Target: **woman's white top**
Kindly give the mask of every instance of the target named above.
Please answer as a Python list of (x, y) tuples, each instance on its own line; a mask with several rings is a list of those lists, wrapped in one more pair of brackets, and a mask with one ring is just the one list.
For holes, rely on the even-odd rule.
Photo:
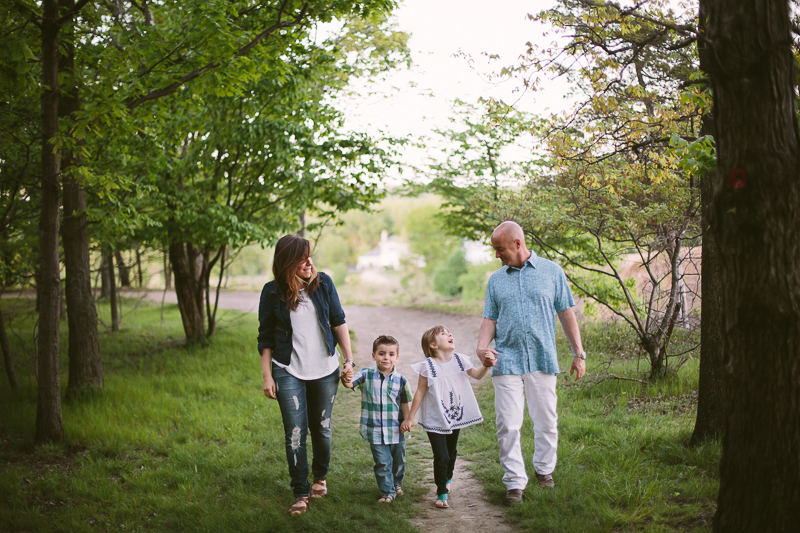
[(290, 312), (290, 317), (292, 328), (292, 352), (289, 366), (282, 365), (273, 360), (274, 364), (283, 368), (293, 376), (302, 380), (313, 380), (328, 376), (339, 366), (338, 353), (332, 357), (328, 352), (328, 348), (315, 306), (310, 298), (306, 295), (305, 290), (300, 290), (298, 308)]
[(427, 378), (428, 388), (419, 409), (419, 424), (426, 432), (449, 434), (455, 429), (459, 429), (482, 422), (483, 418), (466, 372), (473, 366), (468, 356), (454, 352), (449, 362), (443, 363), (431, 358), (412, 364), (411, 368), (421, 376)]

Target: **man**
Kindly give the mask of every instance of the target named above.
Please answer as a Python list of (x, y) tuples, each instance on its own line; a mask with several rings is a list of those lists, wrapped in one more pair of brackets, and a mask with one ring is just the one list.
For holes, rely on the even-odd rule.
[[(555, 338), (555, 319), (557, 315), (573, 351), (570, 373), (581, 379), (585, 373), (585, 356), (576, 318), (572, 308), (575, 305), (562, 268), (554, 262), (541, 258), (527, 249), (522, 228), (513, 221), (505, 221), (492, 232), (491, 242), (496, 254), (504, 266), (493, 274), (488, 283), (482, 323), (476, 352), (482, 362), (497, 359), (493, 372), (497, 433), (500, 451), (500, 461), (505, 473), (503, 480), (507, 490), (506, 499), (510, 502), (520, 502), (528, 480), (522, 454), (520, 436), (526, 397), (529, 412), (534, 424), (534, 450), (533, 463), (538, 483), (543, 486), (554, 487), (552, 473), (556, 465), (557, 447), (556, 381), (559, 372)], [(494, 349), (489, 346), (495, 340)]]

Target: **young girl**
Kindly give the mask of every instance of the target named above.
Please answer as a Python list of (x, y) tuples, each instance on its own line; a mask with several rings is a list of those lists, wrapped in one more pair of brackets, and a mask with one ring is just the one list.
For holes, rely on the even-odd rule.
[[(435, 505), (439, 508), (449, 508), (447, 500), (457, 454), (457, 443), (460, 429), (483, 421), (483, 419), (467, 375), (479, 380), (484, 377), (489, 367), (474, 368), (468, 356), (455, 352), (454, 339), (446, 327), (439, 325), (428, 330), (423, 334), (421, 343), (426, 360), (410, 365), (419, 375), (419, 380), (408, 417), (401, 426), (401, 433), (413, 428), (416, 414), (420, 411), (419, 424), (427, 433), (434, 456), (434, 477), (438, 495)], [(495, 361), (487, 359), (487, 364), (491, 366)]]

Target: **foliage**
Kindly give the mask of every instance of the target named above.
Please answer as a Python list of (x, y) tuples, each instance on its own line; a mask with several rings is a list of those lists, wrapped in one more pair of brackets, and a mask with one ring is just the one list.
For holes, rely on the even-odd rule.
[(426, 275), (431, 275), (440, 263), (450, 256), (451, 252), (460, 247), (460, 240), (446, 231), (443, 226), (443, 219), (439, 217), (440, 209), (438, 205), (433, 204), (416, 208), (409, 214), (406, 225), (406, 231), (410, 246), (411, 253), (423, 259), (426, 265), (421, 269)]
[(460, 277), (467, 273), (467, 263), (465, 257), (464, 251), (459, 247), (450, 254), (446, 261), (442, 262), (436, 267), (433, 277), (433, 282), (434, 290), (439, 293), (446, 296), (458, 296), (462, 291), (462, 287), (460, 283)]
[[(525, 130), (542, 140), (547, 160), (519, 175), (516, 185), (499, 190), (479, 178), (463, 187), (453, 177), (469, 169), (462, 161), (453, 169), (439, 169), (440, 192), (448, 198), (450, 211), (464, 217), (453, 230), (465, 235), (486, 234), (502, 219), (520, 222), (537, 252), (562, 264), (579, 296), (589, 297), (629, 324), (649, 355), (653, 375), (663, 374), (673, 328), (687, 323), (691, 294), (683, 278), (692, 247), (700, 242), (700, 179), (713, 164), (713, 140), (700, 134), (701, 118), (711, 101), (697, 73), (693, 10), (686, 9), (676, 14), (668, 3), (659, 1), (636, 5), (629, 9), (590, 0), (562, 0), (555, 7), (530, 18), (551, 26), (560, 39), (542, 50), (530, 45), (522, 64), (502, 70), (501, 75), (524, 77), (527, 88), (536, 89), (546, 75), (565, 76), (573, 83), (575, 106), (569, 111), (541, 119), (523, 116), (500, 101), (487, 101), (483, 127), (507, 128), (518, 137)], [(641, 263), (647, 281), (638, 292), (620, 273), (621, 262), (632, 257)], [(479, 139), (482, 130), (467, 122), (469, 134)]]
[(473, 302), (484, 299), (489, 278), (500, 266), (499, 262), (494, 261), (480, 265), (467, 264), (466, 272), (458, 277), (458, 284), (461, 288), (461, 299), (465, 302)]

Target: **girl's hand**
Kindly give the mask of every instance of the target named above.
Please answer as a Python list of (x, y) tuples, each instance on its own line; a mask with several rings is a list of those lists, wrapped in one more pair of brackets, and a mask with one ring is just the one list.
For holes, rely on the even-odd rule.
[(405, 420), (401, 425), (400, 429), (402, 434), (403, 433), (410, 431), (411, 429), (415, 424), (410, 420)]
[(276, 386), (274, 381), (271, 376), (265, 376), (263, 384), (263, 390), (266, 397), (272, 399), (276, 399)]

